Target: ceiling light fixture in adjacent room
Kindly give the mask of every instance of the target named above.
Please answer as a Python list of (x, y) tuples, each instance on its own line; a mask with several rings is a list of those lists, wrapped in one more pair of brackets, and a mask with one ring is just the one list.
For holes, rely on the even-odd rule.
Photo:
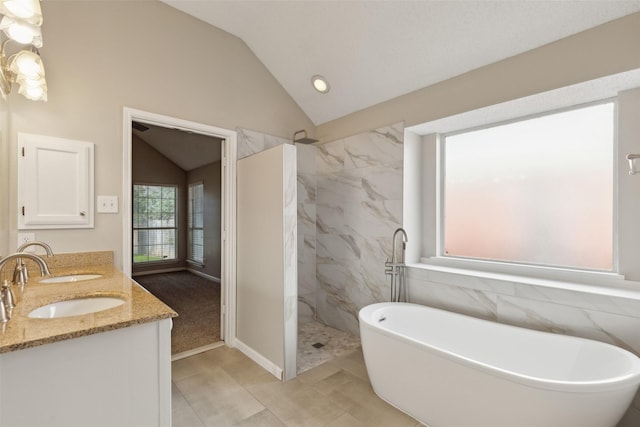
[(318, 75), (314, 75), (311, 80), (313, 87), (319, 92), (325, 94), (323, 93), (328, 93), (330, 89), (330, 86), (326, 79), (322, 76)]
[[(42, 17), (39, 0), (0, 0), (0, 14), (4, 15), (0, 23), (0, 28), (6, 37), (0, 46), (0, 90), (6, 97), (11, 91), (13, 84), (17, 83), (20, 87), (18, 92), (28, 99), (47, 101), (47, 87), (45, 78), (44, 67), (37, 48), (42, 47), (42, 35), (41, 31)], [(17, 53), (7, 56), (6, 48), (10, 41), (25, 45)]]

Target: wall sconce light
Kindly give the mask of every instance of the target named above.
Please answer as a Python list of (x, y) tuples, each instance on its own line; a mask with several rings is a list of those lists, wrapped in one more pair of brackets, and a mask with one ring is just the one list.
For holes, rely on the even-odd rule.
[[(0, 47), (0, 90), (4, 96), (10, 94), (14, 82), (20, 86), (18, 92), (28, 99), (47, 101), (47, 88), (43, 63), (41, 59), (37, 48), (42, 47), (42, 35), (40, 27), (43, 21), (40, 5), (40, 0), (0, 0), (0, 14), (4, 15), (0, 21), (0, 28), (7, 38)], [(15, 42), (25, 46), (16, 53), (8, 56), (6, 48), (9, 42)]]

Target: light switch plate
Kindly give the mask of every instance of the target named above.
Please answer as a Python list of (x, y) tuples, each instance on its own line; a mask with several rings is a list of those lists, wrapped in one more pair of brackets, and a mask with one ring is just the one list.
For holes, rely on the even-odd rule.
[(117, 196), (97, 196), (97, 213), (118, 213), (118, 200)]

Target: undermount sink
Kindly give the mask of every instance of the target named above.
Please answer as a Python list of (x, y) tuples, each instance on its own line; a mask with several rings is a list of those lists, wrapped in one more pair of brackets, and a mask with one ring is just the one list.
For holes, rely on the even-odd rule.
[(55, 302), (32, 310), (27, 316), (31, 318), (50, 319), (83, 315), (97, 312), (117, 307), (125, 303), (125, 299), (111, 296), (87, 296), (63, 301)]
[(40, 283), (62, 283), (82, 281), (94, 279), (102, 277), (102, 274), (74, 274), (70, 275), (51, 277), (40, 280)]

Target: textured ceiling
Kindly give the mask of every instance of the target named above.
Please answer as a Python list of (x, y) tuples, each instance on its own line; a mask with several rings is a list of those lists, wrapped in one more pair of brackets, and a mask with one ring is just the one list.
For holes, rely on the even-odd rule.
[[(245, 42), (316, 125), (321, 124), (401, 95), (433, 84), (640, 10), (640, 1), (597, 0), (593, 1), (557, 0), (553, 1), (527, 0), (494, 1), (490, 0), (460, 1), (439, 0), (406, 1), (400, 0), (339, 1), (316, 0), (297, 1), (197, 0), (161, 0), (165, 3), (237, 36)], [(309, 80), (316, 74), (324, 75), (331, 84), (331, 91), (325, 95), (314, 92)]]
[(220, 139), (213, 137), (192, 132), (158, 126), (146, 123), (142, 123), (143, 128), (147, 130), (140, 130), (133, 128), (132, 133), (137, 136), (162, 154), (185, 171), (190, 171), (197, 168), (221, 160), (222, 143)]

